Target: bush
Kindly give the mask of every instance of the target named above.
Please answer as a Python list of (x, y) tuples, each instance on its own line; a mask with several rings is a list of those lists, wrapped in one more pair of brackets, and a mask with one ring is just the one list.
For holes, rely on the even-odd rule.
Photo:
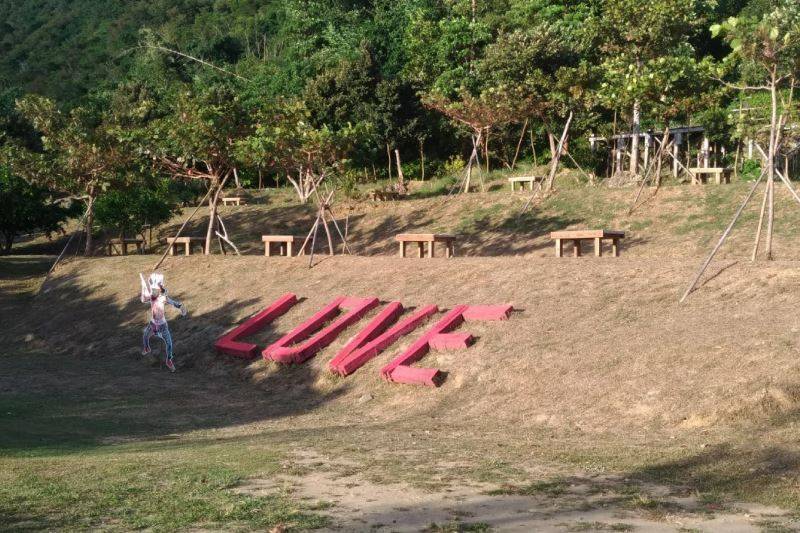
[(752, 181), (758, 179), (761, 172), (761, 165), (759, 160), (753, 159), (745, 160), (743, 164), (741, 173), (739, 178), (743, 181)]
[(49, 239), (51, 233), (62, 230), (61, 224), (70, 215), (70, 211), (59, 204), (52, 203), (52, 195), (47, 189), (27, 183), (24, 179), (11, 173), (6, 167), (0, 167), (0, 234), (3, 238), (0, 247), (1, 253), (9, 253), (13, 244), (14, 238), (19, 235), (36, 231), (42, 231), (46, 233)]
[(128, 188), (109, 191), (98, 198), (95, 205), (95, 220), (102, 228), (116, 233), (121, 236), (137, 234), (146, 223), (155, 226), (167, 221), (176, 210), (177, 204), (175, 197), (170, 193), (170, 180), (159, 180), (149, 185), (141, 184)]
[(437, 177), (449, 177), (456, 176), (464, 170), (466, 164), (460, 155), (454, 155), (449, 158), (442, 166), (437, 173)]

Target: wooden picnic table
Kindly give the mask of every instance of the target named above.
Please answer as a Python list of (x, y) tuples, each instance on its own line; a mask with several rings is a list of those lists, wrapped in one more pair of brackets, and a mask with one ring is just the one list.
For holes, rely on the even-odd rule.
[(176, 251), (178, 245), (184, 245), (185, 249), (185, 255), (190, 256), (192, 243), (200, 243), (204, 245), (205, 241), (205, 237), (185, 236), (179, 237), (168, 237), (165, 239), (169, 248), (169, 255), (175, 255)]
[(109, 239), (107, 243), (108, 254), (109, 256), (113, 255), (113, 251), (118, 245), (122, 255), (128, 255), (128, 246), (133, 244), (139, 254), (143, 254), (143, 246), (144, 242), (142, 239), (134, 238), (123, 238), (121, 239), (118, 238), (114, 239)]
[(512, 192), (514, 192), (517, 184), (521, 185), (520, 186), (520, 190), (525, 190), (525, 183), (529, 183), (529, 188), (532, 192), (536, 181), (544, 181), (544, 178), (540, 176), (522, 176), (520, 177), (512, 177), (508, 178)]
[(599, 257), (602, 256), (602, 240), (612, 240), (612, 254), (615, 258), (619, 256), (619, 240), (625, 237), (625, 231), (609, 230), (604, 230), (564, 230), (551, 232), (550, 238), (555, 241), (555, 249), (556, 257), (563, 257), (563, 244), (565, 240), (572, 240), (574, 247), (573, 253), (575, 257), (581, 256), (581, 242), (584, 240), (594, 240), (595, 255)]
[(238, 206), (243, 204), (246, 203), (245, 199), (241, 197), (223, 197), (222, 202), (224, 206), (230, 205), (234, 205)]
[(720, 185), (723, 181), (726, 183), (730, 183), (730, 179), (731, 169), (719, 167), (694, 167), (688, 169), (692, 177), (692, 184), (695, 185), (706, 181), (706, 175), (714, 175), (716, 184)]
[(449, 258), (454, 255), (454, 243), (456, 236), (448, 234), (418, 233), (420, 234), (400, 234), (396, 235), (395, 240), (399, 242), (399, 253), (400, 257), (405, 257), (406, 247), (408, 242), (417, 243), (418, 247), (418, 257), (422, 258), (424, 255), (424, 248), (426, 242), (428, 245), (428, 250), (427, 257), (434, 258), (434, 248), (436, 242), (441, 242), (445, 244), (445, 256)]
[[(293, 247), (295, 243), (299, 243), (301, 247), (306, 238), (290, 235), (262, 235), (262, 242), (264, 242), (265, 249), (264, 254), (266, 256), (271, 256), (271, 246), (273, 243), (277, 243), (279, 247), (279, 255), (284, 255), (290, 258), (293, 254)], [(299, 250), (298, 255), (305, 255), (305, 247)]]

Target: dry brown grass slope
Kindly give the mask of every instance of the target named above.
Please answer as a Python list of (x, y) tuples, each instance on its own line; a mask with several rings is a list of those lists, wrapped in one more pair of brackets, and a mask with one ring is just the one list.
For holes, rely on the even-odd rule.
[[(676, 303), (696, 261), (628, 258), (467, 258), (399, 261), (393, 257), (327, 257), (310, 270), (303, 259), (247, 257), (179, 257), (169, 259), (163, 268), (173, 294), (188, 303), (192, 318), (172, 321), (179, 362), (188, 369), (243, 376), (261, 386), (252, 401), (316, 404), (326, 398), (344, 407), (337, 415), (354, 420), (423, 416), (442, 417), (450, 422), (499, 432), (548, 426), (622, 435), (657, 432), (669, 434), (763, 422), (774, 415), (794, 413), (800, 399), (797, 383), (799, 319), (796, 315), (800, 271), (793, 262), (715, 263), (705, 284), (683, 305)], [(306, 299), (255, 340), (264, 346), (337, 295), (374, 296), (412, 306), (434, 303), (446, 308), (456, 304), (511, 303), (518, 310), (508, 322), (467, 324), (479, 341), (468, 350), (431, 354), (421, 364), (440, 367), (450, 374), (443, 387), (433, 390), (383, 383), (377, 370), (412, 339), (411, 335), (348, 378), (333, 378), (324, 367), (333, 354), (366, 320), (347, 330), (334, 344), (302, 367), (285, 367), (259, 361), (244, 366), (213, 354), (214, 338), (287, 291)], [(18, 341), (30, 333), (43, 350), (100, 352), (109, 357), (135, 357), (146, 310), (136, 300), (137, 274), (153, 265), (151, 256), (76, 261), (62, 268), (9, 333)], [(357, 401), (368, 393), (376, 399), (361, 405)], [(103, 335), (86, 335), (99, 328)]]

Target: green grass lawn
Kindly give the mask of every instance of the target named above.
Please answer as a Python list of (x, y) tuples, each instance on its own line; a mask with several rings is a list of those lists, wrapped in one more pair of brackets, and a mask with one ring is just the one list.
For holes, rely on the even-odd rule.
[[(179, 426), (171, 412), (171, 390), (145, 390), (140, 397), (119, 396), (102, 389), (93, 392), (90, 387), (51, 390), (53, 380), (48, 380), (48, 387), (25, 394), (0, 394), (0, 523), (3, 530), (74, 529), (133, 529), (172, 530), (193, 527), (219, 527), (268, 528), (281, 524), (295, 530), (324, 526), (328, 520), (310, 510), (311, 505), (294, 501), (289, 494), (278, 491), (262, 497), (240, 494), (232, 490), (246, 477), (269, 478), (282, 469), (283, 452), (272, 443), (263, 445), (249, 438), (215, 438), (190, 432), (170, 433)], [(13, 372), (18, 380), (36, 381), (36, 372), (57, 372), (57, 365), (78, 365), (72, 371), (88, 376), (99, 375), (92, 359), (55, 358), (40, 353), (5, 353), (0, 363), (3, 373)], [(111, 370), (108, 362), (99, 362), (103, 372)]]

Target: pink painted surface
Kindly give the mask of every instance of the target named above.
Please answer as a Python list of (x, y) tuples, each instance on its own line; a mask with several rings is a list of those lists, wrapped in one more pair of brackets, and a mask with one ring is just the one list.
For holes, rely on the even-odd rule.
[[(272, 347), (269, 354), (270, 358), (280, 363), (291, 363), (300, 364), (311, 358), (322, 349), (329, 345), (346, 328), (359, 320), (370, 310), (377, 306), (380, 301), (376, 298), (344, 298), (339, 300), (336, 311), (340, 311), (345, 303), (351, 308), (315, 334), (300, 346), (290, 346), (286, 343)], [(316, 315), (308, 322), (319, 325), (319, 320)], [(320, 313), (332, 314), (329, 309), (330, 305), (324, 309)], [(303, 331), (312, 331), (316, 328), (307, 328)]]
[(428, 353), (430, 346), (430, 340), (434, 337), (442, 333), (446, 333), (459, 326), (463, 321), (463, 312), (469, 306), (463, 305), (458, 305), (445, 314), (434, 326), (425, 333), (406, 350), (381, 369), (381, 374), (383, 378), (391, 380), (392, 373), (398, 366), (409, 366), (423, 357)]
[(438, 369), (432, 368), (416, 368), (402, 365), (395, 368), (391, 373), (390, 377), (391, 381), (399, 383), (408, 384), (423, 385), (433, 387), (438, 387), (444, 380), (445, 374)]
[(220, 337), (213, 345), (218, 352), (237, 357), (248, 359), (256, 357), (259, 348), (254, 344), (241, 342), (237, 339), (252, 335), (280, 316), (297, 303), (297, 297), (290, 292), (280, 297), (262, 311), (252, 316), (229, 332)]
[(473, 320), (507, 320), (513, 309), (513, 305), (474, 305), (468, 307), (463, 314), (464, 319), (468, 321)]
[(474, 342), (474, 338), (469, 332), (457, 332), (455, 333), (445, 333), (439, 334), (431, 338), (429, 342), (430, 348), (436, 350), (448, 350), (463, 349), (468, 347)]
[(374, 339), (388, 328), (402, 313), (403, 307), (400, 302), (390, 302), (374, 317), (372, 321), (345, 345), (328, 364), (329, 371), (336, 373), (342, 373), (337, 369), (341, 362), (345, 360), (355, 351)]
[(402, 336), (414, 330), (423, 322), (438, 311), (437, 305), (427, 305), (416, 311), (409, 316), (401, 320), (394, 326), (361, 348), (355, 351), (339, 362), (336, 368), (337, 373), (344, 375), (349, 375), (380, 353)]
[(266, 359), (271, 359), (270, 355), (272, 351), (278, 348), (287, 347), (300, 342), (308, 338), (328, 321), (339, 314), (339, 306), (345, 297), (337, 297), (307, 320), (293, 329), (288, 333), (262, 351), (262, 356)]

